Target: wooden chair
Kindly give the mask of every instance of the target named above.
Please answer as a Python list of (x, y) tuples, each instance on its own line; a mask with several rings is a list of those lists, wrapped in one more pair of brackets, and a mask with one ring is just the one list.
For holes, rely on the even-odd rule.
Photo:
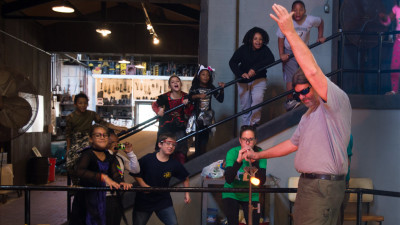
[[(367, 210), (363, 210), (362, 217), (361, 221), (365, 222), (365, 225), (370, 221), (378, 222), (380, 224), (378, 225), (382, 225), (382, 221), (384, 221), (384, 216), (382, 216), (370, 214), (370, 203), (372, 203), (373, 199), (373, 195), (369, 194), (363, 194), (362, 197), (363, 209), (367, 208), (365, 209)], [(349, 184), (349, 188), (354, 188), (373, 189), (373, 183), (371, 179), (369, 178), (350, 178)], [(344, 216), (344, 221), (356, 221), (357, 217), (356, 212), (352, 213), (345, 213)], [(357, 203), (357, 194), (355, 193), (351, 193), (350, 196), (348, 205)]]

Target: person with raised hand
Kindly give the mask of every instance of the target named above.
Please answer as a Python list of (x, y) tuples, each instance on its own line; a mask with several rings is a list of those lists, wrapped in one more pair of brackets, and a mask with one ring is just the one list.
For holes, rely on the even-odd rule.
[(308, 107), (308, 111), (303, 115), (299, 124), (291, 138), (269, 149), (259, 152), (248, 150), (245, 157), (247, 160), (254, 159), (281, 157), (296, 152), (295, 161), (295, 169), (301, 173), (294, 207), (294, 225), (333, 225), (337, 223), (341, 204), (345, 193), (345, 178), (348, 168), (347, 146), (349, 142), (351, 131), (351, 116), (352, 110), (349, 99), (346, 93), (328, 79), (321, 70), (308, 47), (301, 39), (294, 28), (292, 18), (293, 12), (289, 13), (283, 6), (275, 4), (271, 7), (276, 15), (270, 14), (271, 18), (276, 21), (279, 27), (287, 39), (301, 69), (296, 72), (292, 81), (295, 96)]

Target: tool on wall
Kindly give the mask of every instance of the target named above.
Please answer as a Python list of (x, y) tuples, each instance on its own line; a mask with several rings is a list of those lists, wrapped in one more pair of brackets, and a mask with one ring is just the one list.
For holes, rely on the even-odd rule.
[(103, 91), (102, 80), (100, 80), (100, 85), (101, 83), (100, 87), (100, 91), (98, 93), (97, 97), (99, 98), (103, 98)]

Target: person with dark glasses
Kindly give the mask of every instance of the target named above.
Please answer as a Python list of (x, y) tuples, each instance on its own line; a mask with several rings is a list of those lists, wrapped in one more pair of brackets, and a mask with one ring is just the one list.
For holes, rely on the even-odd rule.
[(293, 92), (293, 96), (295, 100), (300, 102), (301, 101), (300, 99), (300, 95), (306, 96), (304, 95), (306, 95), (310, 92), (311, 86), (310, 84), (310, 86), (298, 92), (296, 91)]
[(295, 96), (308, 107), (308, 111), (302, 117), (297, 128), (291, 138), (269, 149), (259, 152), (249, 150), (245, 156), (247, 160), (255, 159), (281, 157), (296, 152), (295, 161), (295, 169), (301, 173), (294, 208), (294, 221), (296, 225), (336, 225), (345, 192), (345, 178), (348, 166), (347, 146), (349, 142), (351, 131), (351, 117), (352, 109), (347, 94), (326, 77), (316, 62), (311, 52), (298, 35), (293, 27), (292, 16), (283, 6), (275, 4), (272, 7), (276, 15), (270, 14), (271, 18), (275, 20), (289, 42), (300, 68), (293, 76), (292, 84)]

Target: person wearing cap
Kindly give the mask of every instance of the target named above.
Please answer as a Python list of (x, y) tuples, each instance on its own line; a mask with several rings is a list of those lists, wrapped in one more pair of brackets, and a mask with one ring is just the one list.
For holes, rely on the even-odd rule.
[(291, 138), (273, 147), (261, 152), (255, 152), (249, 149), (245, 157), (249, 159), (271, 158), (284, 156), (296, 151), (295, 162), (295, 169), (301, 173), (294, 207), (294, 225), (333, 225), (337, 223), (341, 204), (345, 193), (345, 178), (348, 168), (347, 146), (349, 142), (351, 131), (351, 117), (352, 109), (347, 94), (326, 77), (316, 62), (311, 52), (295, 31), (292, 19), (293, 12), (289, 13), (283, 6), (275, 4), (272, 7), (276, 15), (270, 14), (271, 18), (275, 20), (288, 41), (300, 67), (293, 77), (294, 94), (308, 107), (308, 111), (303, 115), (299, 124)]

